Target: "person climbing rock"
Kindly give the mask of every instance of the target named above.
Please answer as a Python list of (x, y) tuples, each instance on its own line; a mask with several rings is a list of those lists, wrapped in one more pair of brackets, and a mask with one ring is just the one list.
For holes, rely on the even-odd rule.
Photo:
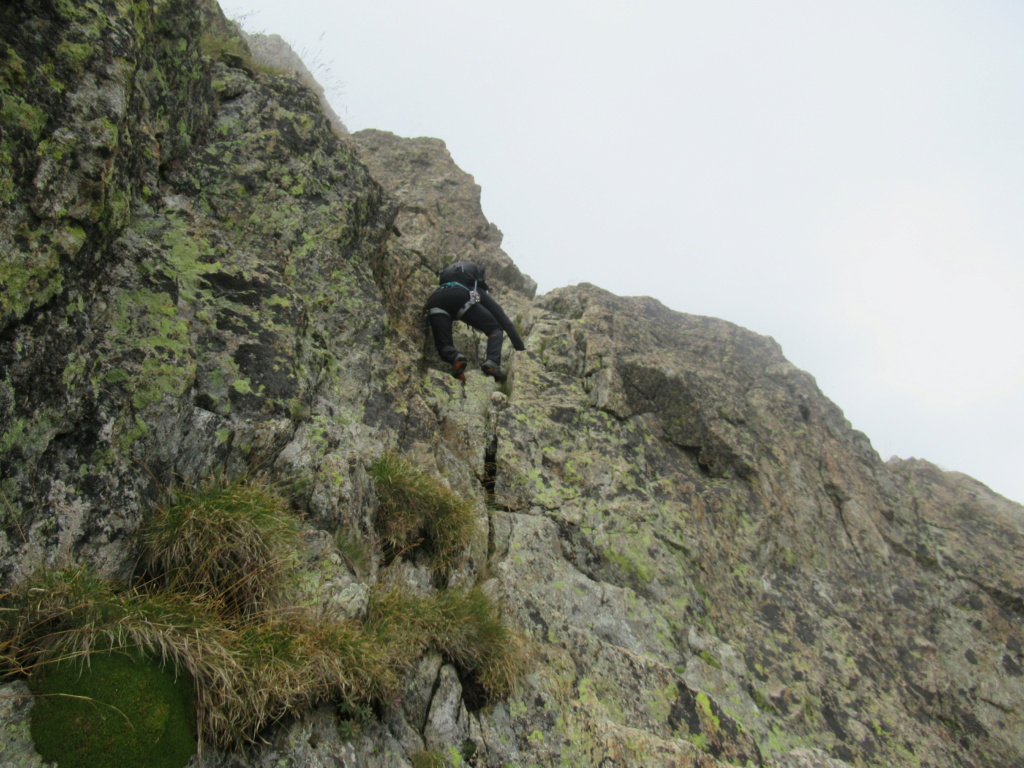
[(464, 381), (467, 358), (453, 344), (452, 327), (455, 320), (460, 320), (487, 335), (486, 358), (481, 367), (484, 373), (499, 382), (506, 380), (500, 366), (504, 330), (516, 350), (524, 350), (525, 346), (514, 325), (497, 302), (489, 294), (484, 269), (475, 263), (460, 260), (439, 271), (439, 285), (427, 300), (428, 322), (440, 358), (453, 366), (453, 376)]

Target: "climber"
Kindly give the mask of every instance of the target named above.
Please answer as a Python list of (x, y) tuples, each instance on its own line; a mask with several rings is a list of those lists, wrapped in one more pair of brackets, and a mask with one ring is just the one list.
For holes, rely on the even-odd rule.
[(453, 376), (464, 382), (467, 359), (453, 344), (452, 329), (454, 320), (460, 320), (487, 335), (486, 358), (480, 369), (500, 383), (506, 379), (500, 367), (503, 338), (502, 331), (506, 332), (515, 349), (522, 351), (525, 347), (514, 325), (497, 302), (490, 295), (483, 268), (474, 263), (461, 261), (453, 263), (439, 272), (439, 285), (427, 300), (428, 321), (439, 356), (453, 367)]

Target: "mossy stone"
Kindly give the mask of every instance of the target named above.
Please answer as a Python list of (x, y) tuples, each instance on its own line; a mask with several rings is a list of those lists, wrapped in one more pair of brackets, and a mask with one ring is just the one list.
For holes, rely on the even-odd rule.
[(30, 687), (37, 698), (31, 715), (31, 733), (40, 754), (46, 762), (56, 761), (60, 768), (94, 768), (122, 766), (148, 766), (152, 768), (182, 768), (197, 751), (196, 720), (189, 681), (148, 658), (113, 652), (102, 652), (91, 655), (88, 665), (70, 662), (43, 666), (30, 681)]

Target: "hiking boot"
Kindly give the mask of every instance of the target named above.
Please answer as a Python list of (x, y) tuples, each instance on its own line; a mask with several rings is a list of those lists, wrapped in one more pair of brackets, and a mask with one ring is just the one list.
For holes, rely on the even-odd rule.
[(467, 358), (461, 353), (458, 353), (452, 363), (453, 367), (452, 375), (456, 378), (465, 383), (465, 372), (468, 362)]
[(501, 383), (506, 380), (506, 376), (500, 371), (500, 365), (491, 360), (487, 360), (481, 365), (481, 369), (485, 375), (492, 377), (496, 382)]

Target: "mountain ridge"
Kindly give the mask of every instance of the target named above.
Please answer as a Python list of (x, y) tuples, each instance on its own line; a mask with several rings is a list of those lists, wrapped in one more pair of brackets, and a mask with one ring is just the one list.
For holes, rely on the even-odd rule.
[[(517, 694), (481, 705), (449, 659), (426, 655), (400, 703), (354, 738), (340, 738), (337, 713), (325, 706), (278, 725), (250, 755), (205, 750), (200, 765), (405, 765), (426, 749), (480, 765), (776, 766), (911, 765), (1022, 765), (1023, 508), (964, 476), (915, 459), (883, 461), (807, 374), (786, 361), (776, 342), (723, 320), (679, 313), (648, 297), (625, 298), (586, 283), (535, 296), (536, 286), (501, 249), (501, 232), (482, 215), (479, 188), (436, 139), (405, 139), (377, 130), (344, 135), (324, 116), (317, 95), (297, 79), (262, 66), (214, 3), (49, 2), (3, 9), (3, 195), (4, 290), (0, 297), (0, 461), (4, 506), (0, 569), (8, 586), (69, 561), (86, 562), (103, 575), (126, 580), (136, 565), (140, 524), (168, 486), (259, 471), (294, 480), (291, 500), (316, 535), (346, 530), (370, 542), (379, 506), (368, 468), (385, 451), (401, 453), (476, 503), (480, 534), (452, 576), (456, 583), (482, 583), (535, 645), (537, 664)], [(527, 352), (507, 355), (508, 385), (499, 389), (473, 369), (464, 387), (448, 374), (423, 330), (421, 308), (440, 267), (454, 257), (480, 261), (527, 342)], [(364, 574), (338, 561), (327, 580), (357, 591), (386, 578), (379, 560)], [(429, 589), (428, 571), (412, 556), (391, 567), (403, 579)], [(457, 342), (479, 364), (480, 338), (463, 328)], [(15, 707), (3, 726), (10, 735), (23, 725), (27, 708)]]

